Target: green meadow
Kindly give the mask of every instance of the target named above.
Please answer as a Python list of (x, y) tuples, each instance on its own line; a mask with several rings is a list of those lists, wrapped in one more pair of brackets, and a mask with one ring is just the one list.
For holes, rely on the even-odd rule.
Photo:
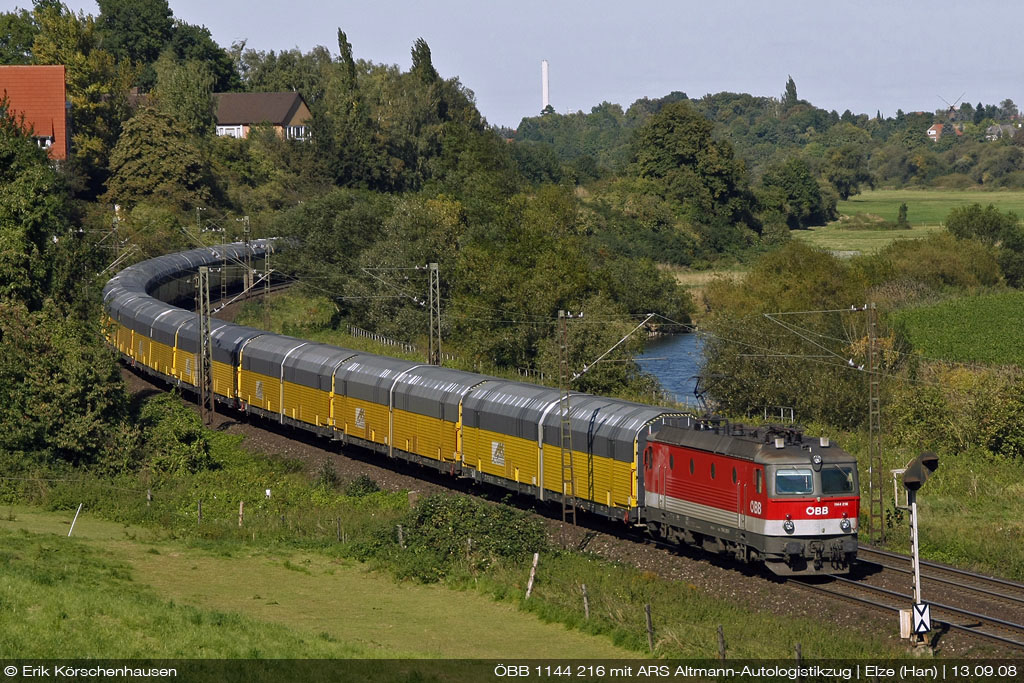
[[(792, 238), (804, 240), (818, 247), (844, 255), (875, 253), (895, 240), (920, 238), (942, 229), (946, 217), (952, 208), (978, 203), (984, 206), (992, 204), (1002, 211), (1012, 211), (1024, 217), (1024, 191), (942, 190), (906, 190), (869, 190), (838, 203), (841, 219), (825, 226), (791, 232)], [(911, 229), (893, 229), (900, 207), (904, 202), (908, 208), (907, 219)]]
[(992, 204), (1002, 211), (1012, 211), (1024, 217), (1024, 191), (994, 190), (922, 190), (904, 189), (900, 190), (868, 190), (839, 203), (837, 209), (841, 215), (850, 216), (861, 214), (877, 216), (887, 221), (896, 221), (900, 204), (906, 203), (908, 207), (907, 220), (913, 228), (936, 227), (943, 223), (950, 210), (954, 207), (978, 203), (984, 206)]
[(1024, 326), (1020, 325), (1021, 313), (1024, 308), (1024, 291), (1007, 291), (955, 298), (930, 305), (901, 310), (892, 314), (892, 323), (900, 328), (917, 352), (926, 357), (950, 361), (1024, 366)]

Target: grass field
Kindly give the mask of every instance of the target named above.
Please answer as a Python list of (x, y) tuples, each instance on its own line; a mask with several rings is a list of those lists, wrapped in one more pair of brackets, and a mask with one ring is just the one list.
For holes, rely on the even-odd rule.
[[(992, 204), (1002, 211), (1012, 211), (1024, 217), (1024, 192), (1015, 191), (926, 190), (874, 190), (861, 193), (839, 203), (837, 208), (843, 218), (826, 226), (791, 232), (791, 236), (841, 255), (867, 254), (876, 252), (895, 240), (920, 238), (939, 230), (950, 210), (956, 207), (976, 203), (986, 206)], [(910, 230), (877, 229), (865, 228), (850, 229), (845, 226), (855, 222), (866, 222), (869, 226), (872, 221), (895, 223), (901, 202), (907, 204)]]
[(900, 204), (905, 202), (908, 207), (908, 222), (915, 228), (921, 227), (938, 226), (943, 223), (950, 210), (954, 207), (978, 203), (984, 206), (992, 204), (1002, 211), (1012, 211), (1024, 217), (1024, 191), (941, 190), (869, 190), (840, 202), (837, 207), (840, 215), (872, 214), (888, 221), (896, 221)]
[[(75, 527), (73, 538), (65, 538), (72, 515), (22, 507), (4, 508), (0, 517), (0, 564), (6, 578), (0, 586), (0, 604), (14, 619), (0, 632), (0, 651), (26, 657), (80, 656), (85, 657), (159, 657), (480, 658), (557, 658), (568, 652), (582, 658), (629, 658), (639, 656), (604, 639), (540, 621), (537, 617), (470, 591), (456, 591), (437, 585), (399, 584), (359, 563), (311, 553), (270, 551), (252, 547), (217, 553), (164, 540), (151, 530), (124, 526), (84, 514)], [(476, 637), (501, 623), (502, 639)]]
[(927, 357), (953, 361), (1024, 365), (1024, 328), (1020, 324), (1020, 313), (1024, 306), (1024, 291), (1008, 291), (953, 299), (933, 305), (899, 311), (893, 314), (893, 322), (901, 326), (916, 351)]

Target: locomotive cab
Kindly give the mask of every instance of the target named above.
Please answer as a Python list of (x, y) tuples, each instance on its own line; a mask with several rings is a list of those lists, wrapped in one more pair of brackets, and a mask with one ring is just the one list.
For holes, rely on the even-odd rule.
[(767, 567), (779, 574), (817, 574), (827, 568), (829, 573), (847, 573), (856, 553), (859, 506), (856, 462), (844, 451), (829, 453), (825, 452), (803, 453), (802, 463), (786, 457), (789, 462), (766, 463), (765, 476), (767, 487), (765, 557)]

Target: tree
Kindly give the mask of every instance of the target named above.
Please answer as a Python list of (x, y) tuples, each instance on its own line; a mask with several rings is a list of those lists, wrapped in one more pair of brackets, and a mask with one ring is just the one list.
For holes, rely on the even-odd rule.
[(872, 184), (872, 177), (868, 170), (867, 159), (861, 148), (852, 144), (848, 144), (841, 147), (830, 155), (825, 170), (825, 177), (834, 187), (843, 201), (851, 196), (859, 193), (861, 184)]
[(823, 311), (849, 308), (848, 302), (866, 300), (867, 279), (847, 262), (795, 239), (761, 257), (741, 281), (716, 280), (705, 291), (712, 313), (701, 325), (710, 332), (704, 345), (705, 363), (700, 375), (705, 386), (727, 415), (761, 415), (766, 407), (792, 406), (799, 421), (822, 420), (848, 428), (861, 424), (865, 416), (863, 374), (850, 369), (846, 363), (819, 362), (823, 349), (859, 364), (863, 362), (864, 323), (861, 314), (825, 313), (785, 316), (786, 324), (778, 324), (768, 313), (791, 311)]
[(81, 176), (84, 187), (75, 188), (90, 198), (99, 194), (106, 177), (109, 153), (120, 133), (121, 122), (128, 116), (127, 93), (136, 73), (128, 62), (115, 62), (114, 55), (99, 47), (99, 38), (94, 19), (90, 16), (72, 14), (63, 4), (38, 3), (33, 15), (39, 28), (33, 43), (33, 64), (65, 64), (67, 92), (71, 105), (71, 171)]
[(692, 221), (711, 227), (712, 233), (724, 234), (723, 228), (756, 229), (757, 224), (753, 217), (753, 197), (749, 190), (746, 170), (742, 161), (736, 159), (729, 143), (712, 138), (712, 124), (702, 116), (687, 102), (673, 102), (664, 107), (634, 136), (632, 169), (638, 177), (656, 180), (663, 188), (666, 197), (679, 203), (685, 216)]
[(1002, 101), (999, 106), (999, 112), (1000, 120), (1008, 121), (1018, 116), (1019, 111), (1012, 99), (1007, 98)]
[(38, 30), (31, 13), (23, 9), (16, 10), (0, 14), (0, 64), (5, 65), (31, 64), (32, 45)]
[(181, 134), (177, 129), (177, 121), (167, 114), (150, 107), (141, 108), (125, 125), (123, 133), (111, 155), (111, 176), (108, 183), (107, 199), (116, 203), (130, 206), (152, 196), (183, 207), (204, 204), (210, 196), (208, 167), (201, 151), (190, 136)]
[(412, 66), (410, 72), (411, 73), (426, 83), (431, 83), (438, 80), (439, 76), (432, 64), (430, 49), (426, 42), (423, 38), (418, 38), (415, 42), (411, 51), (412, 57)]
[(0, 465), (7, 471), (17, 471), (27, 465), (50, 465), (61, 463), (76, 465), (97, 463), (117, 449), (128, 401), (120, 380), (120, 371), (113, 353), (101, 343), (97, 322), (83, 323), (66, 317), (62, 311), (51, 305), (41, 311), (31, 312), (21, 304), (0, 299), (0, 404), (5, 407), (0, 413)]
[(902, 202), (898, 208), (897, 227), (903, 229), (909, 229), (910, 227), (907, 216), (908, 216), (908, 208), (906, 203)]
[(312, 135), (320, 159), (328, 174), (340, 187), (369, 187), (375, 185), (378, 174), (375, 170), (383, 164), (383, 153), (377, 142), (370, 115), (370, 110), (359, 88), (356, 66), (350, 44), (345, 33), (339, 27), (338, 34), (339, 57), (338, 62), (322, 66), (321, 86), (323, 94), (318, 104), (313, 107)]
[(115, 55), (120, 60), (129, 60), (143, 66), (140, 83), (148, 88), (154, 81), (155, 75), (150, 66), (159, 56), (171, 39), (174, 26), (171, 10), (166, 0), (97, 0), (100, 10), (97, 22), (103, 48)]
[(152, 104), (161, 111), (171, 116), (178, 122), (180, 129), (197, 138), (201, 138), (212, 135), (215, 131), (216, 119), (213, 92), (215, 78), (206, 63), (195, 61), (178, 62), (174, 59), (172, 51), (167, 50), (153, 66), (157, 76), (156, 85), (152, 93)]
[(239, 52), (237, 68), (243, 84), (251, 92), (273, 92), (292, 91), (299, 92), (310, 107), (314, 107), (323, 95), (324, 90), (323, 81), (324, 74), (333, 64), (333, 59), (328, 49), (318, 45), (306, 54), (297, 49), (275, 52), (267, 52), (244, 49), (244, 44), (236, 46)]
[(815, 225), (822, 225), (835, 218), (835, 205), (827, 202), (817, 181), (813, 176), (807, 162), (798, 157), (793, 157), (782, 163), (769, 166), (762, 178), (762, 205), (777, 210), (784, 215), (789, 229), (800, 229)]
[(45, 254), (54, 236), (64, 237), (68, 223), (67, 190), (61, 177), (48, 162), (46, 155), (8, 113), (5, 100), (0, 99), (0, 300), (12, 300), (36, 309), (47, 294), (48, 268)]
[(799, 100), (797, 94), (797, 90), (794, 79), (789, 75), (786, 85), (785, 91), (783, 97), (783, 105), (788, 108), (798, 104)]
[(973, 239), (991, 246), (997, 246), (1017, 231), (1020, 225), (1020, 220), (1014, 213), (1010, 212), (1005, 213), (1001, 212), (992, 204), (984, 208), (978, 202), (970, 205), (952, 208), (945, 221), (947, 230), (958, 239)]
[(198, 26), (182, 22), (176, 20), (168, 46), (180, 62), (200, 62), (213, 76), (213, 92), (237, 91), (243, 87), (231, 55), (213, 40), (209, 30), (204, 26)]

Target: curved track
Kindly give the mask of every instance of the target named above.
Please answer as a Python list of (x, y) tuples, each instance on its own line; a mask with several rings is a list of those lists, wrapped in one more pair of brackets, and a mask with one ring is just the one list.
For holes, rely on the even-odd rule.
[[(1024, 584), (932, 562), (921, 561), (922, 600), (931, 605), (933, 631), (931, 635), (933, 645), (947, 632), (955, 630), (1024, 651)], [(891, 612), (909, 608), (914, 603), (911, 564), (909, 556), (862, 545), (856, 572), (850, 578), (833, 577), (826, 582), (814, 583), (797, 579), (793, 582), (808, 589)]]

